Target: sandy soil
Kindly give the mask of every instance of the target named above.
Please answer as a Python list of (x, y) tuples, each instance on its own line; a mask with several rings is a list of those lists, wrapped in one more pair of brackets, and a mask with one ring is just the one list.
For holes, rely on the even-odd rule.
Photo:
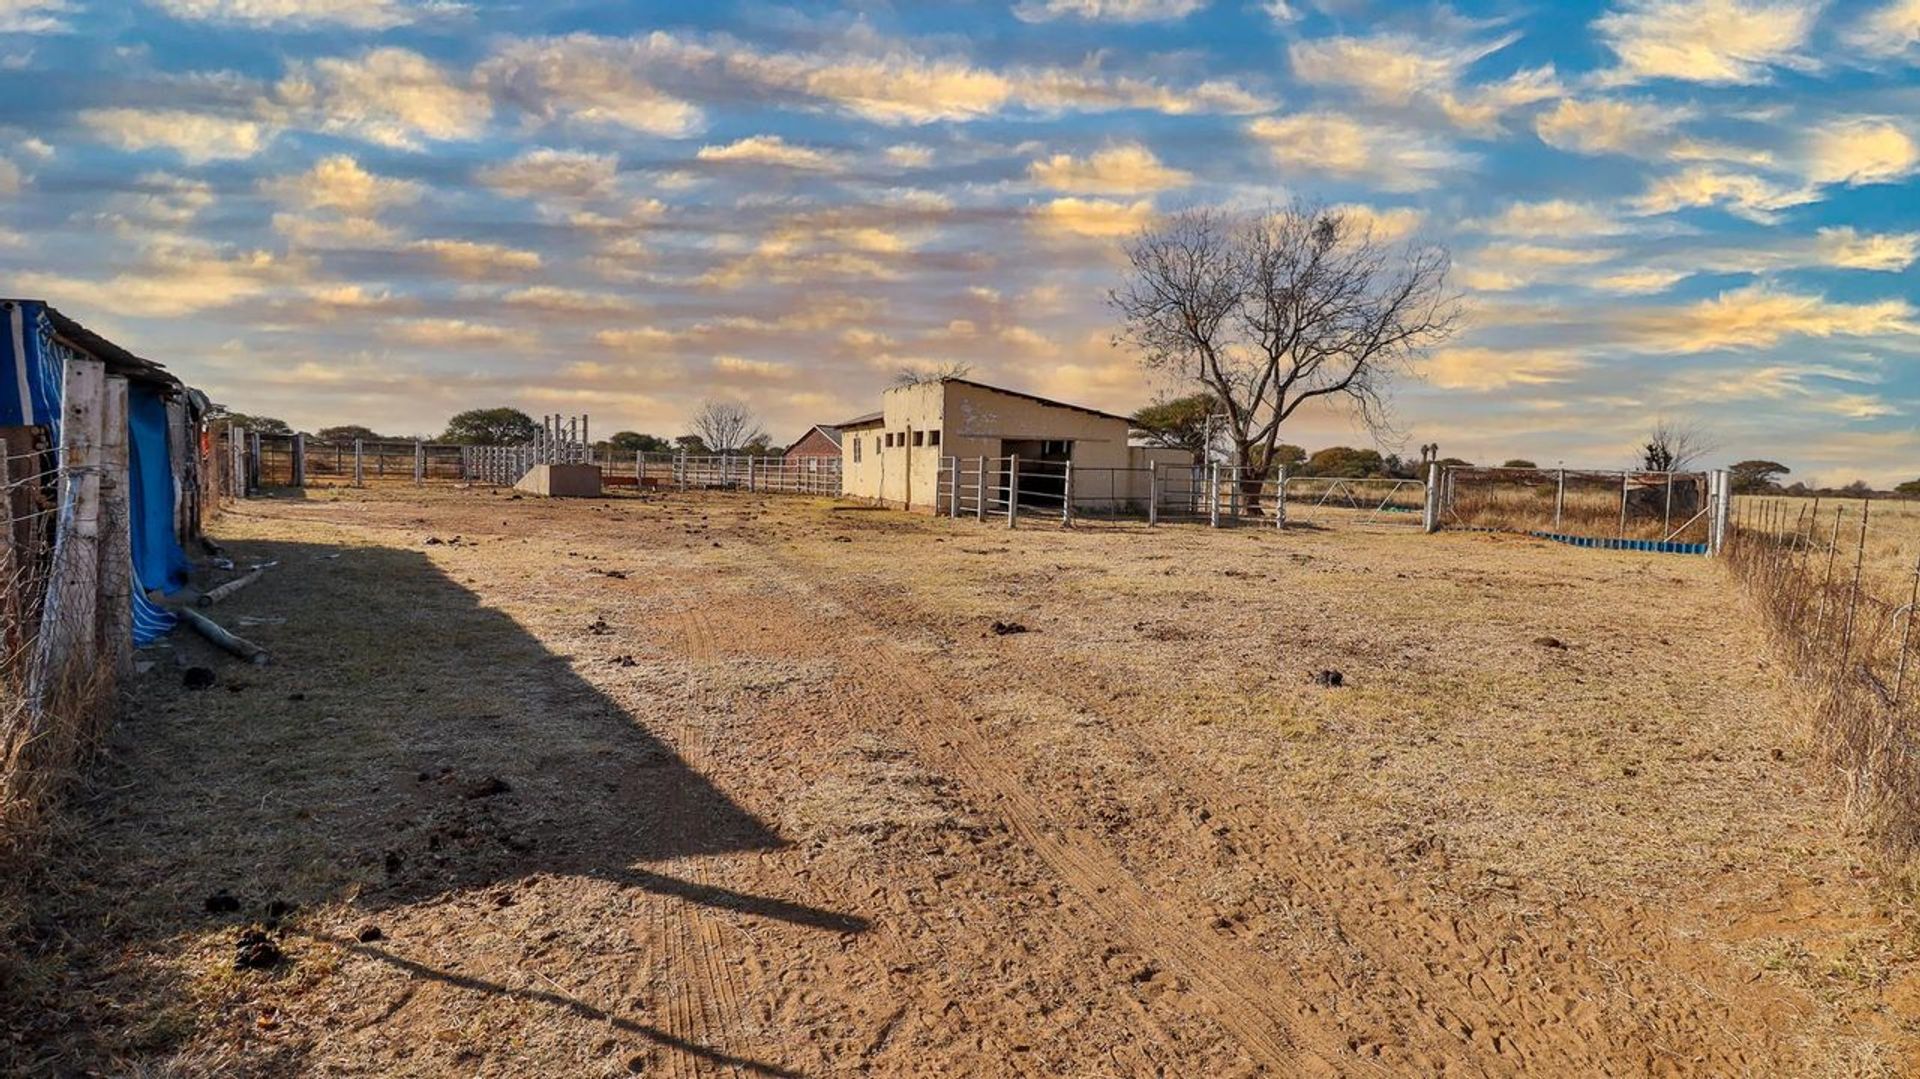
[[(1707, 559), (1610, 554), (1482, 534), (1421, 535), (1401, 524), (1289, 530), (1003, 529), (797, 499), (708, 493), (551, 504), (483, 491), (383, 491), (250, 502), (218, 526), (241, 560), (279, 563), (217, 613), (275, 651), (266, 670), (219, 661), (190, 640), (156, 651), (133, 712), (56, 848), (1, 1005), (0, 1072), (173, 1075), (1898, 1075), (1916, 1068), (1916, 937), (1815, 763), (1751, 614)], [(235, 969), (249, 930), (285, 958)], [(184, 689), (180, 664), (212, 665), (216, 686)], [(223, 889), (241, 909), (206, 910)]]

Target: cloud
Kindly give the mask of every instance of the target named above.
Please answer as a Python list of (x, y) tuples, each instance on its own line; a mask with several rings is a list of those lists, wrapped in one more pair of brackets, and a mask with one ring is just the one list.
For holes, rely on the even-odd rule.
[(1755, 349), (1771, 347), (1790, 337), (1853, 337), (1920, 334), (1913, 307), (1901, 300), (1860, 303), (1831, 302), (1821, 295), (1781, 291), (1765, 285), (1752, 285), (1684, 306), (1635, 312), (1624, 317), (1623, 325), (1635, 342), (1654, 351), (1695, 352), (1732, 348)]
[(1843, 37), (1849, 46), (1874, 57), (1887, 58), (1898, 57), (1920, 46), (1920, 0), (1892, 0), (1865, 14), (1847, 30)]
[(513, 43), (479, 66), (478, 76), (502, 100), (539, 119), (618, 124), (654, 134), (680, 136), (699, 130), (704, 115), (679, 94), (725, 100), (748, 99), (786, 107), (829, 107), (879, 123), (896, 125), (978, 120), (1013, 111), (1053, 113), (1146, 109), (1171, 114), (1263, 112), (1272, 103), (1233, 83), (1216, 79), (1180, 87), (1141, 77), (1106, 74), (1093, 65), (996, 70), (959, 59), (926, 56), (907, 45), (868, 34), (855, 35), (845, 47), (812, 52), (760, 51), (727, 38), (715, 41), (657, 32), (621, 40), (584, 34)]
[(404, 149), (420, 149), (426, 141), (468, 140), (482, 133), (493, 111), (487, 95), (458, 80), (423, 55), (396, 46), (373, 49), (356, 58), (323, 58), (291, 65), (288, 75), (275, 88), (280, 102), (315, 130), (349, 136), (385, 146)]
[(524, 332), (496, 325), (452, 318), (421, 318), (392, 322), (383, 327), (384, 334), (398, 341), (425, 347), (449, 347), (483, 345), (522, 345), (528, 340)]
[(272, 137), (268, 126), (253, 120), (237, 119), (179, 109), (116, 107), (82, 110), (77, 118), (104, 142), (124, 150), (171, 149), (189, 164), (202, 164), (211, 161), (250, 158), (261, 150)]
[(1478, 160), (1411, 130), (1367, 125), (1338, 113), (1319, 112), (1256, 119), (1248, 125), (1248, 133), (1266, 146), (1271, 157), (1281, 168), (1365, 178), (1387, 191), (1418, 191), (1438, 186), (1444, 176), (1476, 165)]
[(1505, 243), (1485, 245), (1457, 269), (1455, 279), (1464, 287), (1478, 291), (1508, 291), (1558, 280), (1564, 270), (1608, 261), (1620, 253), (1615, 249), (1571, 248), (1522, 243)]
[(419, 183), (380, 176), (367, 171), (349, 154), (334, 154), (321, 159), (308, 171), (261, 182), (261, 190), (287, 205), (300, 209), (320, 209), (335, 210), (350, 216), (371, 216), (389, 207), (417, 201), (424, 189)]
[(16, 163), (7, 158), (0, 158), (0, 197), (16, 195), (25, 184), (25, 175)]
[(1610, 211), (1591, 203), (1554, 199), (1535, 202), (1512, 202), (1492, 217), (1461, 222), (1461, 229), (1502, 236), (1565, 239), (1618, 235), (1630, 229)]
[(262, 26), (287, 25), (303, 27), (331, 24), (358, 29), (386, 29), (414, 21), (421, 14), (409, 4), (395, 0), (149, 0), (157, 7), (176, 19)]
[(500, 298), (509, 305), (543, 311), (578, 314), (611, 313), (633, 311), (636, 305), (630, 298), (613, 293), (589, 291), (542, 285), (509, 291)]
[(1695, 166), (1653, 181), (1644, 193), (1630, 201), (1636, 212), (1643, 214), (1662, 214), (1689, 208), (1717, 206), (1750, 220), (1765, 223), (1775, 220), (1779, 211), (1818, 200), (1818, 192), (1806, 186), (1790, 186), (1753, 174), (1732, 172), (1707, 166)]
[(1584, 283), (1595, 290), (1619, 294), (1642, 295), (1661, 292), (1692, 275), (1689, 271), (1646, 267), (1618, 271), (1587, 278)]
[(781, 167), (802, 170), (837, 171), (841, 165), (835, 157), (819, 150), (788, 143), (778, 135), (761, 135), (743, 138), (730, 144), (702, 146), (695, 154), (697, 160)]
[(457, 276), (470, 279), (482, 279), (498, 276), (501, 271), (517, 272), (541, 268), (542, 258), (537, 252), (512, 248), (493, 243), (451, 239), (427, 239), (411, 242), (406, 249), (431, 255), (444, 267)]
[(39, 273), (15, 274), (14, 281), (23, 292), (61, 297), (79, 306), (126, 316), (177, 317), (225, 306), (267, 291), (277, 283), (293, 279), (297, 269), (262, 250), (230, 253), (203, 242), (171, 238), (147, 246), (133, 266), (102, 281)]
[(1191, 174), (1165, 165), (1151, 150), (1139, 143), (1124, 143), (1101, 149), (1083, 160), (1067, 154), (1057, 154), (1045, 160), (1031, 163), (1029, 174), (1036, 183), (1059, 190), (1085, 194), (1127, 195), (1148, 193), (1184, 186), (1192, 180)]
[(795, 369), (789, 365), (768, 361), (752, 359), (731, 355), (716, 355), (711, 362), (712, 369), (723, 376), (733, 376), (758, 381), (787, 381), (795, 375)]
[(0, 0), (0, 33), (37, 34), (66, 32), (71, 27), (60, 16), (71, 12), (74, 6), (67, 0)]
[(1330, 207), (1329, 212), (1343, 216), (1355, 225), (1367, 230), (1376, 243), (1393, 243), (1413, 235), (1425, 221), (1426, 213), (1420, 209), (1409, 207), (1381, 208), (1359, 203), (1345, 203)]
[(1686, 110), (1670, 106), (1602, 98), (1583, 100), (1564, 98), (1552, 109), (1535, 117), (1535, 130), (1541, 140), (1556, 148), (1586, 154), (1643, 154), (1669, 140), (1673, 127), (1689, 115)]
[(1913, 264), (1920, 255), (1920, 233), (1863, 234), (1850, 226), (1819, 228), (1814, 244), (1814, 250), (1822, 264), (1833, 267), (1890, 272), (1898, 272)]
[(1017, 18), (1029, 22), (1042, 22), (1065, 18), (1078, 20), (1129, 23), (1178, 20), (1205, 6), (1208, 0), (1023, 0), (1012, 8)]
[(1806, 150), (1808, 177), (1813, 183), (1858, 185), (1893, 182), (1911, 175), (1920, 167), (1920, 149), (1911, 135), (1892, 121), (1881, 118), (1862, 117), (1825, 124), (1809, 138)]
[(933, 163), (934, 155), (930, 148), (914, 144), (900, 144), (887, 148), (884, 159), (891, 165), (902, 168), (923, 168)]
[(1482, 347), (1449, 347), (1432, 353), (1419, 367), (1420, 374), (1429, 383), (1442, 389), (1482, 393), (1512, 389), (1516, 387), (1547, 385), (1568, 382), (1570, 376), (1586, 364), (1570, 352), (1547, 349), (1501, 349)]
[(1034, 209), (1029, 218), (1034, 228), (1042, 234), (1057, 237), (1115, 238), (1133, 234), (1151, 220), (1154, 211), (1149, 200), (1141, 200), (1129, 203), (1108, 200), (1068, 197), (1054, 199)]
[(589, 199), (610, 194), (615, 186), (618, 167), (618, 156), (541, 148), (528, 151), (511, 160), (483, 167), (477, 174), (482, 183), (503, 195), (529, 199)]
[(1308, 84), (1349, 88), (1371, 103), (1399, 107), (1426, 101), (1457, 126), (1488, 135), (1499, 131), (1501, 118), (1507, 111), (1556, 96), (1562, 92), (1552, 66), (1518, 72), (1502, 81), (1463, 88), (1461, 82), (1472, 65), (1517, 40), (1517, 34), (1483, 42), (1452, 44), (1398, 34), (1384, 34), (1368, 37), (1341, 36), (1299, 41), (1289, 47), (1289, 59), (1296, 79)]
[(1618, 57), (1618, 67), (1602, 75), (1605, 82), (1622, 83), (1667, 79), (1714, 84), (1748, 84), (1766, 81), (1773, 66), (1808, 67), (1808, 61), (1797, 51), (1806, 43), (1822, 5), (1798, 0), (1625, 0), (1621, 8), (1603, 15), (1592, 24), (1601, 40)]

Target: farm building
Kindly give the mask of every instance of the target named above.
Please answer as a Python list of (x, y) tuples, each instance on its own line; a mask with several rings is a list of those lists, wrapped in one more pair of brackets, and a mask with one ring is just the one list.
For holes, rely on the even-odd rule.
[(817, 424), (784, 450), (783, 458), (786, 464), (817, 471), (823, 461), (840, 461), (843, 455), (841, 430), (836, 426)]
[(1002, 459), (1017, 457), (1022, 471), (1020, 501), (1059, 505), (1067, 466), (1089, 482), (1075, 488), (1075, 504), (1116, 497), (1143, 502), (1149, 495), (1147, 469), (1155, 464), (1190, 465), (1193, 457), (1183, 451), (1130, 446), (1131, 421), (1127, 417), (960, 378), (949, 378), (889, 389), (882, 397), (882, 410), (840, 423), (843, 494), (893, 506), (939, 511), (943, 458), (985, 462), (997, 476)]

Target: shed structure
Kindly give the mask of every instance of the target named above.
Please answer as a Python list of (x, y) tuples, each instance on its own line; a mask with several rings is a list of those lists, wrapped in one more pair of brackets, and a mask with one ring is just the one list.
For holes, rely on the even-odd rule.
[[(1101, 494), (1145, 500), (1149, 492), (1148, 470), (1155, 464), (1192, 464), (1190, 454), (1129, 445), (1129, 417), (956, 377), (891, 388), (883, 394), (881, 410), (840, 423), (843, 494), (890, 506), (938, 511), (942, 463), (946, 458), (999, 460), (1015, 455), (1024, 464), (1056, 466), (1035, 472), (1031, 487), (1023, 481), (1022, 496), (1059, 505), (1061, 465), (1069, 463), (1076, 472), (1102, 471)], [(1054, 489), (1045, 489), (1049, 475)]]
[(843, 455), (841, 430), (836, 426), (817, 423), (801, 437), (784, 450), (783, 459), (786, 464), (810, 471), (818, 471), (824, 461), (840, 462)]

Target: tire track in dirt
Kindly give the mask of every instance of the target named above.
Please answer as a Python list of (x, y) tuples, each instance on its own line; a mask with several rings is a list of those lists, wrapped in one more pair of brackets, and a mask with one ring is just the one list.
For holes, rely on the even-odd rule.
[[(1718, 961), (1695, 948), (1675, 962), (1676, 943), (1662, 933), (1647, 933), (1638, 918), (1594, 916), (1597, 933), (1556, 914), (1499, 925), (1492, 932), (1419, 902), (1385, 863), (1325, 844), (1303, 822), (1246, 806), (1244, 796), (1193, 766), (1190, 755), (1114, 715), (1111, 698), (1073, 694), (1074, 681), (1058, 674), (1085, 660), (1053, 655), (1027, 657), (1010, 650), (995, 656), (1014, 682), (1036, 688), (1105, 721), (1100, 730), (1158, 763), (1159, 777), (1200, 800), (1261, 863), (1283, 868), (1331, 922), (1341, 940), (1363, 951), (1373, 968), (1370, 989), (1396, 999), (1428, 1029), (1415, 1040), (1472, 1071), (1517, 1072), (1536, 1068), (1706, 1071), (1717, 1074), (1752, 1074), (1766, 1066), (1753, 1058), (1762, 1043), (1771, 1059), (1787, 1056), (1762, 1018), (1757, 1029), (1699, 984), (1655, 984), (1657, 973)], [(933, 618), (895, 590), (881, 597), (850, 588), (826, 588), (834, 606), (869, 624), (870, 647), (856, 653), (869, 659), (905, 634), (924, 632)], [(885, 677), (913, 686), (918, 702), (942, 702), (966, 691), (913, 671), (926, 660), (917, 654), (886, 665)], [(934, 744), (964, 738), (972, 724), (951, 711)], [(1634, 1022), (1625, 1030), (1602, 1001), (1623, 999)], [(1653, 1003), (1640, 999), (1658, 989)]]

